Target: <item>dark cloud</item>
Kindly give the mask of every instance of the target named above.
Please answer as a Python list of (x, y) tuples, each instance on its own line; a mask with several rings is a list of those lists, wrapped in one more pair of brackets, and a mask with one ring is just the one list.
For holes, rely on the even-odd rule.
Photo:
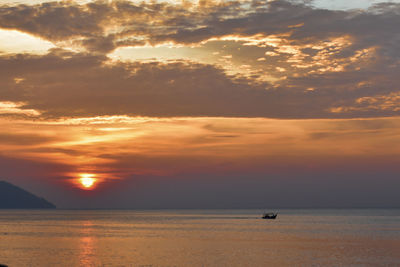
[[(216, 116), (302, 118), (399, 116), (399, 57), (398, 46), (400, 35), (397, 28), (400, 23), (400, 4), (384, 3), (376, 5), (367, 10), (338, 11), (315, 9), (308, 2), (270, 1), (254, 1), (250, 4), (244, 4), (239, 1), (229, 1), (216, 4), (212, 1), (204, 1), (199, 4), (172, 5), (167, 3), (135, 3), (128, 1), (97, 1), (83, 5), (68, 1), (32, 5), (0, 6), (0, 27), (25, 31), (52, 41), (77, 44), (87, 48), (87, 53), (72, 53), (57, 49), (44, 56), (14, 55), (0, 57), (0, 101), (21, 101), (27, 104), (23, 107), (42, 111), (44, 116), (56, 117), (124, 114), (154, 116)], [(110, 63), (105, 54), (120, 46), (151, 44), (169, 41), (181, 44), (192, 44), (226, 36), (240, 37), (237, 46), (227, 48), (226, 52), (233, 52), (232, 62), (237, 65), (249, 63), (256, 71), (228, 76), (225, 68), (185, 61), (160, 63)], [(278, 76), (279, 80), (273, 84), (260, 80), (266, 75)], [(255, 34), (262, 37), (275, 36), (275, 43), (254, 39)], [(225, 41), (214, 47), (227, 46)], [(253, 41), (251, 45), (244, 44)]]
[[(22, 108), (39, 110), (44, 117), (115, 115), (121, 114), (164, 117), (175, 116), (207, 116), (252, 117), (301, 118), (387, 116), (399, 114), (395, 106), (397, 99), (392, 100), (392, 108), (356, 109), (348, 109), (347, 112), (331, 111), (339, 106), (350, 105), (358, 98), (373, 94), (389, 93), (399, 78), (395, 73), (380, 74), (392, 79), (384, 80), (379, 84), (356, 86), (368, 72), (330, 73), (298, 78), (289, 78), (277, 88), (267, 83), (255, 83), (250, 79), (242, 78), (238, 79), (211, 65), (198, 64), (193, 62), (143, 63), (139, 62), (125, 63), (120, 62), (108, 63), (106, 57), (87, 54), (77, 54), (56, 50), (44, 56), (18, 55), (0, 57), (0, 101), (26, 102)], [(312, 86), (318, 89), (310, 92), (304, 89)], [(19, 77), (22, 81), (15, 83), (15, 77)]]
[[(186, 10), (184, 6), (172, 5), (165, 3), (148, 3), (144, 2), (137, 4), (127, 1), (96, 1), (81, 5), (71, 1), (52, 2), (35, 5), (24, 5), (10, 6), (4, 5), (0, 7), (0, 28), (15, 29), (30, 33), (52, 41), (72, 41), (85, 47), (93, 52), (108, 52), (120, 45), (126, 45), (137, 44), (136, 36), (145, 37), (146, 41), (153, 43), (157, 39), (152, 36), (171, 34), (183, 28), (197, 28), (198, 23), (208, 17), (211, 8), (200, 4), (200, 9), (192, 12)], [(233, 7), (240, 5), (237, 3), (221, 4), (219, 9), (223, 16), (227, 12), (233, 12), (226, 6)], [(117, 33), (109, 32), (109, 27), (117, 29)]]
[(15, 144), (22, 145), (26, 145), (24, 146), (33, 145), (47, 143), (50, 141), (54, 141), (54, 138), (44, 136), (29, 134), (18, 134), (4, 133), (0, 132), (0, 140), (3, 145), (17, 145)]
[(104, 17), (104, 10), (91, 8), (91, 4), (86, 6), (84, 12), (84, 7), (77, 5), (72, 2), (51, 2), (32, 6), (28, 5), (8, 6), (2, 6), (0, 10), (0, 21), (1, 27), (21, 30), (27, 32), (38, 35), (49, 40), (60, 41), (73, 37), (82, 36), (90, 36), (101, 33), (103, 31), (99, 23)]
[[(374, 6), (366, 11), (336, 11), (315, 9), (305, 1), (254, 1), (250, 4), (239, 1), (232, 1), (217, 3), (210, 2), (187, 6), (183, 5), (173, 5), (166, 3), (135, 3), (128, 1), (96, 1), (80, 5), (74, 2), (53, 2), (34, 5), (0, 6), (0, 27), (25, 31), (53, 41), (63, 41), (75, 38), (79, 42), (91, 51), (107, 52), (120, 45), (138, 44), (136, 37), (144, 38), (144, 41), (154, 44), (160, 42), (169, 41), (188, 44), (195, 43), (215, 37), (234, 34), (246, 35), (263, 34), (268, 35), (291, 31), (291, 38), (298, 42), (311, 39), (322, 40), (332, 36), (347, 34), (355, 36), (360, 46), (382, 44), (394, 44), (398, 37), (397, 26), (399, 22), (400, 4), (382, 3)], [(304, 27), (291, 27), (302, 23)], [(394, 41), (393, 35), (397, 35)]]

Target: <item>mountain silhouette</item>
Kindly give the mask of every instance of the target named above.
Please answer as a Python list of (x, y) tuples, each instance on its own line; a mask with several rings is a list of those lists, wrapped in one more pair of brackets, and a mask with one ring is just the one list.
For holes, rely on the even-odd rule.
[(55, 205), (42, 198), (36, 196), (31, 193), (20, 188), (14, 185), (4, 181), (0, 181), (0, 209), (49, 209), (56, 208)]

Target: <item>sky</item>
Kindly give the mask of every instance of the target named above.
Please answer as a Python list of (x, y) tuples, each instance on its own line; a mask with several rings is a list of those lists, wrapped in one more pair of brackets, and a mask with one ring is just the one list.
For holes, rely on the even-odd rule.
[(400, 167), (400, 54), (399, 49), (400, 1), (292, 1), (278, 0), (220, 1), (216, 0), (182, 1), (6, 1), (0, 7), (0, 179), (20, 186), (64, 208), (195, 208), (400, 207)]

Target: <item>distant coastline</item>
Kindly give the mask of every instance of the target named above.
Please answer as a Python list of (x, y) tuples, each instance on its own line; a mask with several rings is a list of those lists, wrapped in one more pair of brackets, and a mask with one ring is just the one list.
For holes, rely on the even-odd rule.
[(31, 193), (25, 190), (10, 183), (4, 181), (0, 181), (0, 209), (55, 209), (56, 207), (55, 205), (43, 198), (38, 197)]

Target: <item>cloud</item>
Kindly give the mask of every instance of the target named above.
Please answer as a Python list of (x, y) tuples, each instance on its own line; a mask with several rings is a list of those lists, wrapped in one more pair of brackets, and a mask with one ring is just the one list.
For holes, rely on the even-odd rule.
[(53, 140), (54, 139), (45, 136), (30, 134), (18, 134), (4, 133), (0, 132), (0, 138), (2, 145), (24, 145), (22, 146), (35, 145), (45, 143), (46, 143)]
[(268, 35), (284, 31), (288, 28), (302, 23), (300, 14), (310, 13), (313, 9), (301, 4), (294, 4), (284, 1), (252, 1), (250, 6), (247, 1), (201, 1), (197, 4), (171, 4), (167, 2), (161, 3), (135, 3), (131, 1), (95, 1), (83, 4), (79, 4), (73, 1), (51, 2), (33, 5), (4, 5), (0, 7), (0, 28), (13, 29), (37, 35), (45, 39), (60, 43), (67, 42), (83, 46), (93, 52), (108, 52), (121, 45), (123, 46), (149, 43), (154, 44), (171, 41), (176, 43), (191, 44), (207, 40), (215, 37), (233, 34), (253, 35), (259, 33)]
[[(0, 115), (14, 115), (14, 114), (18, 115), (33, 116), (37, 116), (41, 114), (37, 111), (33, 109), (27, 109), (19, 108), (25, 105), (24, 104), (24, 103), (4, 102), (0, 102)], [(13, 79), (18, 83), (21, 81), (19, 80)]]
[[(3, 178), (13, 181), (20, 181), (58, 203), (63, 203), (64, 207), (87, 205), (86, 198), (78, 193), (74, 182), (80, 173), (91, 173), (100, 179), (99, 186), (93, 196), (100, 201), (96, 206), (104, 206), (107, 202), (120, 207), (127, 202), (118, 200), (107, 201), (107, 194), (119, 194), (115, 187), (130, 185), (127, 195), (130, 203), (139, 204), (131, 197), (140, 191), (142, 195), (142, 205), (160, 203), (147, 196), (168, 185), (171, 194), (160, 194), (167, 199), (173, 196), (178, 200), (185, 199), (185, 192), (191, 195), (203, 188), (218, 195), (230, 191), (234, 195), (225, 201), (230, 208), (238, 193), (246, 201), (256, 192), (263, 196), (260, 187), (275, 188), (281, 193), (278, 203), (304, 203), (297, 201), (312, 193), (331, 192), (333, 185), (338, 191), (333, 194), (348, 192), (349, 196), (360, 188), (360, 183), (373, 182), (360, 191), (376, 191), (376, 184), (382, 185), (382, 195), (399, 182), (397, 176), (399, 170), (400, 118), (322, 120), (280, 120), (257, 118), (149, 118), (122, 116), (100, 116), (83, 118), (70, 118), (44, 121), (32, 118), (14, 120), (0, 117), (0, 164)], [(370, 195), (363, 197), (353, 195), (353, 199), (368, 200)], [(327, 204), (326, 198), (320, 197), (321, 203)], [(50, 189), (44, 192), (45, 183)], [(394, 189), (392, 197), (398, 196)], [(292, 199), (296, 190), (296, 200)], [(300, 185), (302, 193), (297, 192)], [(196, 199), (202, 201), (200, 194)], [(242, 185), (246, 185), (246, 194)], [(349, 191), (350, 180), (352, 185)]]
[(34, 5), (0, 6), (0, 27), (19, 30), (38, 35), (48, 40), (59, 41), (73, 40), (84, 45), (92, 51), (109, 51), (120, 45), (134, 44), (139, 42), (154, 44), (167, 41), (184, 44), (198, 43), (212, 38), (232, 35), (249, 36), (259, 34), (266, 36), (283, 33), (289, 33), (292, 41), (304, 42), (309, 39), (318, 40), (349, 34), (354, 36), (361, 42), (384, 42), (379, 36), (386, 36), (390, 38), (397, 33), (396, 26), (399, 21), (399, 4), (378, 4), (365, 11), (338, 11), (315, 9), (305, 2), (275, 1), (249, 1), (225, 1), (212, 1), (193, 3), (188, 8), (187, 3), (180, 4), (160, 3), (135, 3), (131, 1), (96, 1), (84, 4), (79, 4), (72, 1), (52, 2)]
[[(304, 118), (369, 117), (397, 115), (398, 110), (387, 108), (369, 109), (367, 113), (362, 109), (348, 109), (349, 112), (336, 112), (335, 108), (353, 103), (354, 99), (382, 93), (382, 91), (391, 92), (399, 79), (397, 73), (373, 73), (369, 71), (353, 71), (345, 74), (336, 72), (332, 73), (312, 74), (306, 77), (290, 77), (275, 86), (266, 82), (256, 83), (250, 78), (229, 75), (222, 69), (211, 65), (195, 63), (190, 61), (150, 62), (111, 62), (103, 56), (54, 50), (46, 55), (16, 55), (0, 57), (1, 78), (0, 101), (4, 103), (23, 103), (12, 107), (12, 113), (28, 114), (48, 118), (115, 115), (167, 117), (207, 116), (246, 117)], [(308, 90), (311, 86), (316, 90)], [(10, 114), (10, 104), (7, 110)]]
[[(384, 96), (392, 97), (398, 91), (400, 55), (397, 48), (400, 38), (397, 28), (400, 23), (400, 4), (380, 3), (366, 10), (333, 11), (313, 8), (308, 2), (272, 1), (205, 1), (198, 3), (173, 4), (166, 2), (136, 3), (129, 1), (97, 1), (81, 4), (71, 1), (26, 5), (0, 6), (0, 27), (26, 32), (50, 41), (59, 46), (81, 52), (68, 52), (62, 49), (51, 49), (47, 55), (5, 54), (0, 56), (1, 77), (0, 101), (26, 103), (18, 109), (41, 112), (43, 117), (123, 115), (168, 117), (179, 116), (271, 117), (278, 118), (327, 118), (397, 116), (400, 111), (395, 108), (396, 100), (388, 100), (382, 104)], [(136, 56), (136, 61), (110, 61), (109, 52), (122, 46), (148, 47), (149, 60)], [(151, 45), (168, 44), (176, 48), (173, 60), (158, 58), (151, 54)], [(144, 52), (131, 50), (125, 59), (131, 54)], [(167, 56), (169, 49), (165, 47), (162, 54)], [(182, 56), (183, 50), (190, 56)]]
[(355, 103), (351, 106), (342, 106), (334, 107), (330, 110), (335, 113), (345, 113), (357, 111), (360, 112), (369, 112), (380, 111), (385, 110), (383, 111), (393, 112), (395, 115), (400, 109), (400, 92), (393, 92), (387, 95), (379, 95), (371, 97), (363, 97), (356, 99)]

